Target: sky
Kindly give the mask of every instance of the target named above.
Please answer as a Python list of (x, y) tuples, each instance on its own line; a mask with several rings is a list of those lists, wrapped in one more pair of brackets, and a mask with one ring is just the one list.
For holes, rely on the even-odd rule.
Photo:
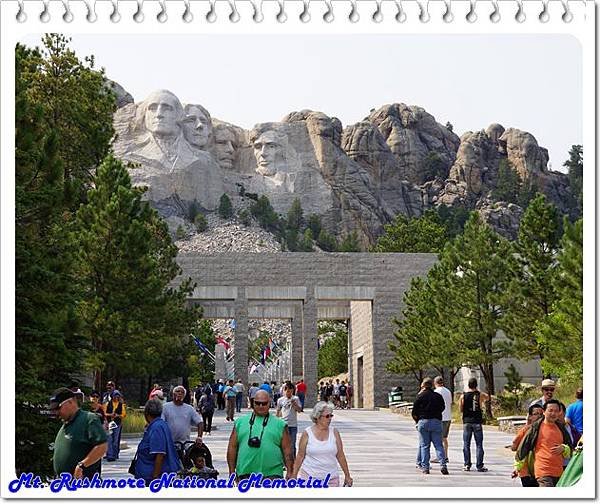
[[(533, 133), (540, 145), (549, 149), (551, 168), (560, 171), (572, 144), (582, 144), (582, 57), (580, 45), (574, 38), (564, 35), (309, 35), (78, 35), (73, 36), (71, 46), (81, 58), (92, 53), (109, 78), (118, 82), (139, 102), (155, 89), (169, 89), (184, 103), (201, 103), (216, 118), (247, 128), (261, 122), (280, 121), (288, 112), (304, 109), (317, 110), (339, 118), (345, 126), (356, 123), (368, 115), (371, 109), (395, 102), (421, 106), (441, 123), (451, 122), (456, 134), (484, 129), (493, 122)], [(40, 36), (31, 36), (22, 41), (29, 45), (39, 45)]]

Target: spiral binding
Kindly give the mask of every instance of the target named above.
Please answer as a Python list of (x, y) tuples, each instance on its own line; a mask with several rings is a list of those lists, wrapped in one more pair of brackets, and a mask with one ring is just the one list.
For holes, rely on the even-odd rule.
[[(370, 18), (375, 23), (381, 23), (384, 19), (382, 7), (384, 3), (394, 3), (397, 11), (394, 17), (397, 22), (402, 23), (406, 21), (407, 15), (403, 7), (403, 3), (413, 1), (417, 3), (419, 10), (418, 20), (423, 23), (430, 22), (429, 3), (436, 0), (375, 0), (376, 7)], [(91, 23), (95, 22), (98, 18), (95, 11), (96, 0), (42, 0), (43, 8), (38, 18), (44, 23), (49, 22), (51, 17), (49, 6), (51, 1), (61, 1), (64, 11), (62, 18), (65, 23), (70, 23), (74, 18), (71, 8), (71, 3), (83, 1), (87, 8), (86, 20)], [(325, 4), (327, 9), (322, 17), (325, 22), (332, 23), (335, 19), (333, 0), (303, 0), (303, 9), (299, 16), (300, 22), (307, 23), (311, 21), (310, 5), (318, 3)], [(241, 18), (236, 5), (236, 0), (205, 0), (209, 5), (209, 9), (205, 16), (206, 21), (210, 23), (217, 21), (216, 1), (228, 4), (230, 9), (229, 22), (237, 23)], [(137, 0), (137, 10), (133, 16), (134, 21), (141, 23), (145, 20), (143, 7), (145, 3), (157, 3), (161, 9), (156, 17), (159, 22), (163, 23), (168, 20), (166, 0)], [(253, 8), (253, 21), (260, 23), (265, 19), (262, 10), (263, 0), (249, 0)], [(523, 2), (529, 0), (510, 0), (516, 7), (515, 20), (521, 24), (526, 21)], [(444, 22), (450, 23), (455, 19), (452, 10), (452, 0), (437, 0), (445, 5), (445, 10), (442, 16)], [(352, 5), (347, 19), (352, 23), (356, 23), (361, 19), (358, 10), (358, 0), (346, 0)], [(276, 20), (280, 23), (284, 23), (289, 19), (285, 9), (285, 0), (274, 0), (278, 5)], [(190, 0), (177, 0), (185, 6), (181, 18), (187, 23), (193, 22), (194, 17), (191, 11)], [(498, 0), (490, 0), (486, 3), (491, 2), (493, 9), (489, 16), (490, 22), (497, 23), (501, 20), (500, 10)], [(569, 7), (570, 0), (558, 0), (562, 4), (563, 12), (561, 17), (563, 22), (568, 23), (572, 21), (573, 15)], [(470, 0), (470, 7), (465, 19), (470, 23), (476, 22), (478, 18), (477, 9), (477, 0)], [(547, 23), (550, 18), (548, 7), (550, 0), (538, 0), (542, 5), (542, 9), (538, 17), (540, 22)], [(122, 19), (119, 10), (119, 0), (109, 0), (112, 5), (112, 12), (109, 17), (112, 22), (117, 23)], [(25, 0), (17, 0), (19, 8), (15, 17), (18, 23), (26, 23)]]

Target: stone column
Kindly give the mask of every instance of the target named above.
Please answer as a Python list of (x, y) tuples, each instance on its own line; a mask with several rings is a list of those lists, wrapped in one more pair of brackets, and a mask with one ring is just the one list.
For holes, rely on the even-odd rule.
[(291, 376), (294, 383), (300, 380), (303, 376), (303, 354), (302, 339), (303, 341), (302, 333), (303, 329), (302, 316), (302, 306), (299, 304), (294, 311), (294, 318), (291, 319), (291, 348), (290, 350), (291, 354), (290, 358), (291, 362)]
[(305, 400), (305, 406), (312, 407), (316, 403), (317, 397), (317, 367), (318, 349), (317, 340), (318, 336), (317, 325), (317, 307), (314, 289), (314, 286), (307, 286), (306, 299), (303, 306), (303, 375), (307, 390)]
[(238, 295), (234, 303), (234, 307), (236, 326), (235, 332), (234, 347), (235, 354), (234, 359), (234, 367), (235, 379), (240, 378), (245, 386), (248, 387), (248, 304), (247, 302), (245, 288), (241, 287), (238, 290)]

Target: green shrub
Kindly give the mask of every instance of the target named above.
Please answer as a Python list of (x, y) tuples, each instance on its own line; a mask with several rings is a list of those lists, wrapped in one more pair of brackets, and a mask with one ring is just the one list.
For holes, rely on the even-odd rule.
[(247, 227), (251, 226), (251, 217), (248, 211), (246, 210), (241, 210), (238, 214), (238, 218), (243, 225)]
[(140, 410), (131, 408), (126, 408), (126, 415), (123, 420), (122, 433), (142, 433), (146, 425), (146, 421), (144, 415)]
[(183, 226), (179, 225), (176, 230), (175, 237), (176, 235), (176, 239), (181, 240), (185, 238), (186, 238), (187, 234)]
[(198, 232), (202, 232), (206, 231), (208, 227), (208, 223), (206, 218), (202, 213), (198, 213), (195, 218), (194, 221), (196, 228)]

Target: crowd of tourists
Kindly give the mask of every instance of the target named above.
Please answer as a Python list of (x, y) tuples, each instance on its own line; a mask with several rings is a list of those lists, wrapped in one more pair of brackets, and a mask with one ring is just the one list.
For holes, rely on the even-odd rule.
[[(314, 424), (303, 432), (297, 450), (298, 414), (303, 411), (307, 387), (301, 379), (297, 384), (287, 381), (279, 388), (275, 382), (251, 385), (246, 395), (243, 382), (217, 380), (214, 384), (199, 384), (191, 394), (182, 386), (175, 386), (167, 393), (156, 383), (150, 391), (144, 409), (146, 426), (128, 472), (148, 483), (166, 473), (192, 474), (207, 478), (215, 478), (218, 474), (213, 465), (212, 454), (203, 441), (204, 434), (211, 434), (214, 409), (226, 409), (226, 422), (234, 422), (227, 450), (227, 462), (231, 474), (236, 473), (238, 481), (253, 473), (261, 473), (265, 478), (290, 477), (323, 478), (330, 474), (329, 486), (339, 485), (338, 466), (343, 470), (345, 486), (352, 483), (339, 432), (331, 426), (334, 407), (332, 403), (320, 402), (313, 408), (310, 417)], [(68, 473), (78, 478), (100, 475), (102, 460), (109, 462), (118, 460), (122, 423), (127, 413), (122, 394), (110, 380), (103, 395), (95, 391), (90, 394), (89, 411), (82, 409), (85, 397), (79, 388), (60, 388), (51, 396), (49, 407), (63, 422), (55, 440), (54, 469), (56, 474)], [(251, 410), (248, 414), (234, 418), (242, 409), (245, 397)], [(190, 441), (192, 428), (198, 431), (194, 441)]]
[[(568, 406), (553, 398), (556, 385), (552, 379), (544, 379), (541, 386), (542, 397), (533, 401), (529, 406), (526, 424), (518, 432), (510, 447), (515, 453), (515, 469), (511, 477), (519, 477), (523, 487), (548, 487), (557, 486), (575, 448), (582, 442), (583, 428), (583, 389), (578, 389), (573, 403)], [(439, 463), (441, 473), (448, 476), (448, 437), (451, 421), (452, 394), (444, 385), (443, 377), (439, 376), (434, 379), (427, 377), (422, 381), (420, 390), (412, 408), (412, 416), (415, 422), (419, 441), (415, 466), (424, 474), (430, 474), (431, 462)], [(463, 471), (468, 472), (472, 471), (471, 445), (474, 438), (476, 450), (475, 467), (476, 472), (487, 472), (488, 468), (484, 464), (484, 453), (483, 405), (490, 400), (488, 395), (478, 389), (477, 378), (471, 378), (468, 382), (468, 390), (459, 397), (459, 410), (462, 418), (463, 440)], [(437, 456), (436, 460), (430, 461), (432, 443)]]
[[(235, 473), (239, 479), (258, 472), (269, 478), (287, 477), (320, 478), (331, 475), (329, 485), (353, 485), (340, 434), (332, 425), (335, 409), (351, 407), (351, 387), (342, 380), (319, 383), (319, 401), (310, 412), (311, 425), (298, 435), (298, 415), (304, 411), (306, 385), (302, 379), (296, 383), (288, 381), (278, 387), (276, 382), (253, 383), (247, 390), (241, 380), (218, 380), (214, 383), (199, 384), (192, 392), (179, 385), (166, 392), (157, 383), (152, 387), (143, 410), (146, 426), (130, 468), (130, 473), (149, 482), (165, 473), (195, 474), (205, 478), (215, 478), (218, 474), (213, 465), (212, 455), (202, 437), (211, 434), (214, 410), (225, 410), (225, 423), (233, 422), (226, 458), (230, 473)], [(63, 422), (54, 444), (54, 470), (57, 475), (66, 472), (78, 478), (100, 474), (102, 461), (111, 462), (118, 460), (123, 421), (127, 416), (127, 407), (120, 391), (113, 381), (108, 381), (104, 392), (91, 391), (88, 402), (78, 386), (57, 389), (50, 399), (50, 408)], [(519, 478), (523, 487), (556, 486), (577, 446), (582, 446), (583, 424), (583, 389), (576, 390), (575, 401), (567, 406), (554, 398), (556, 383), (546, 378), (541, 385), (542, 396), (529, 404), (526, 423), (517, 433), (510, 447), (515, 454), (515, 467), (512, 477)], [(418, 436), (416, 468), (424, 474), (430, 474), (433, 463), (438, 463), (442, 475), (449, 475), (448, 438), (452, 421), (453, 396), (440, 375), (433, 379), (426, 377), (411, 408)], [(471, 377), (466, 391), (459, 396), (457, 405), (462, 419), (463, 443), (462, 471), (488, 472), (484, 462), (484, 412), (489, 396), (479, 390), (477, 380)], [(471, 447), (473, 439), (475, 443), (475, 461), (473, 466)], [(247, 406), (251, 412), (236, 417)], [(192, 428), (197, 432), (195, 440), (191, 441)], [(431, 459), (431, 444), (435, 449), (435, 458)], [(343, 479), (338, 477), (339, 469), (343, 472)]]

